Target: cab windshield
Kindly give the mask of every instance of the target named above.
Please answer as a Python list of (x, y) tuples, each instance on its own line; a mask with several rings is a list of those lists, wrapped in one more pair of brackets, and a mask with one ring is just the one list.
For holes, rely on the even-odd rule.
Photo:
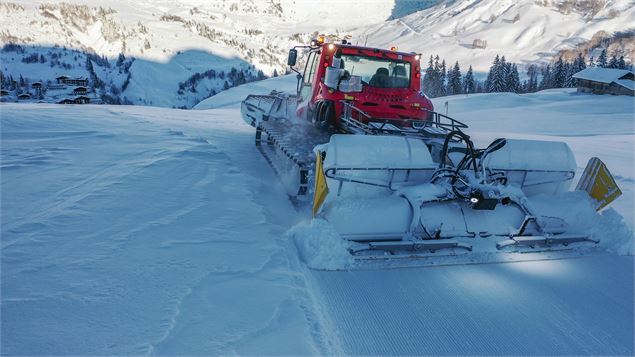
[(351, 75), (361, 76), (363, 85), (379, 88), (408, 88), (410, 83), (410, 63), (405, 61), (354, 55), (348, 55), (342, 54), (343, 68)]

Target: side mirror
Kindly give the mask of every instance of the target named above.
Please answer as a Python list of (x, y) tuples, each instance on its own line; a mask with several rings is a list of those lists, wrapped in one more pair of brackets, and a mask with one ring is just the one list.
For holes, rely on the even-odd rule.
[(291, 67), (296, 65), (297, 55), (297, 50), (295, 49), (290, 49), (289, 51), (287, 63)]

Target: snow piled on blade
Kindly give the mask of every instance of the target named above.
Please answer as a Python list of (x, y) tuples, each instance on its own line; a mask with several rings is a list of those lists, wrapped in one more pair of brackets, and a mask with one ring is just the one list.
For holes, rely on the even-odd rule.
[(634, 255), (633, 247), (634, 239), (633, 231), (629, 227), (624, 218), (614, 208), (608, 208), (599, 213), (596, 212), (590, 199), (586, 193), (578, 191), (564, 193), (557, 196), (539, 195), (531, 198), (531, 207), (545, 217), (560, 217), (567, 222), (572, 233), (588, 234), (594, 239), (600, 240), (600, 245), (602, 249), (610, 253), (622, 255)]
[(354, 267), (354, 261), (348, 251), (348, 245), (328, 222), (322, 219), (314, 219), (308, 222), (303, 222), (293, 227), (287, 232), (287, 236), (294, 240), (303, 261), (310, 267), (314, 269), (331, 270), (343, 270)]

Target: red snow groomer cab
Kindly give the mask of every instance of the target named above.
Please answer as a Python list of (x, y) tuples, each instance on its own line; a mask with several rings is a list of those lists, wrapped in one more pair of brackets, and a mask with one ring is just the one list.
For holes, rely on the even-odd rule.
[[(429, 99), (421, 93), (420, 66), (420, 54), (399, 52), (394, 47), (389, 50), (350, 45), (345, 40), (340, 43), (326, 43), (322, 35), (309, 46), (299, 46), (290, 50), (288, 62), (292, 69), (298, 73), (297, 102), (296, 114), (321, 126), (343, 127), (351, 123), (340, 123), (345, 118), (353, 118), (358, 123), (381, 122), (394, 124), (400, 127), (417, 127), (417, 123), (432, 118), (433, 105)], [(297, 54), (297, 48), (308, 48), (308, 55), (303, 73), (295, 69)]]

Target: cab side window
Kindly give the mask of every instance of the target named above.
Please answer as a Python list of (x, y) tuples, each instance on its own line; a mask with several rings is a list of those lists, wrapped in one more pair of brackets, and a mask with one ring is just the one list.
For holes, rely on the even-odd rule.
[(311, 83), (316, 70), (317, 65), (317, 61), (319, 57), (319, 53), (313, 51), (310, 55), (308, 60), (304, 78), (304, 83), (310, 85)]
[(309, 55), (302, 82), (302, 86), (300, 92), (300, 96), (303, 100), (307, 99), (311, 92), (311, 88), (312, 80), (316, 70), (317, 66), (317, 61), (319, 57), (319, 53), (313, 52)]

